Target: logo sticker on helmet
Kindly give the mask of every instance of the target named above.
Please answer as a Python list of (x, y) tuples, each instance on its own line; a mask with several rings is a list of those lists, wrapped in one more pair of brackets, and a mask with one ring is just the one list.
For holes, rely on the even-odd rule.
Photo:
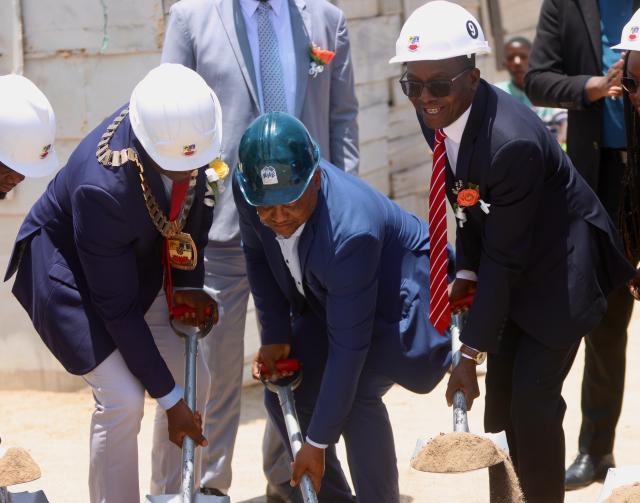
[(39, 157), (41, 158), (39, 159), (45, 159), (49, 154), (51, 150), (52, 145), (50, 144), (48, 144), (43, 147)]
[(276, 171), (272, 166), (265, 166), (261, 171), (261, 178), (264, 185), (271, 185), (278, 184), (278, 179)]
[(639, 32), (640, 32), (640, 27), (636, 26), (634, 26), (630, 28), (630, 32), (628, 38), (633, 41), (633, 40), (637, 40)]
[(420, 37), (418, 36), (409, 36), (409, 45), (408, 47), (409, 51), (414, 52), (420, 47)]
[(196, 151), (196, 145), (194, 144), (190, 144), (192, 145), (187, 145), (183, 146), (183, 155), (188, 157), (194, 155)]
[(471, 38), (476, 39), (478, 38), (479, 32), (478, 28), (475, 23), (471, 20), (467, 20), (466, 27), (467, 31)]

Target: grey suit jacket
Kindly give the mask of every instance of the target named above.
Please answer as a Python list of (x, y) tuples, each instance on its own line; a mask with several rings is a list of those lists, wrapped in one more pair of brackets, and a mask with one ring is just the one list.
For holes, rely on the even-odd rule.
[[(357, 116), (358, 104), (355, 93), (349, 41), (345, 17), (341, 10), (324, 0), (288, 0), (296, 55), (297, 75), (295, 115), (305, 124), (313, 138), (318, 142), (323, 156), (335, 165), (355, 174), (359, 165)], [(238, 0), (182, 0), (172, 5), (162, 56), (162, 62), (180, 63), (197, 71), (216, 93), (221, 103), (223, 119), (223, 159), (233, 168), (237, 163), (237, 151), (240, 138), (250, 123), (260, 114), (253, 61)], [(230, 177), (225, 182), (227, 189), (221, 195), (209, 236), (210, 241), (220, 242), (239, 241), (238, 217), (231, 192)], [(309, 50), (312, 43), (337, 53), (332, 62), (315, 78), (308, 74), (310, 63)]]

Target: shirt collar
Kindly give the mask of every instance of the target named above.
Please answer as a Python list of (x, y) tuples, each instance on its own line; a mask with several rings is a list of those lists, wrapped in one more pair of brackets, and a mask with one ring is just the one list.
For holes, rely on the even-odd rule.
[(444, 132), (449, 139), (456, 143), (460, 144), (471, 110), (471, 104), (462, 115), (451, 124), (443, 129)]
[(301, 225), (298, 228), (292, 235), (287, 238), (284, 237), (277, 234), (276, 235), (276, 239), (280, 241), (294, 240), (300, 237), (305, 227), (306, 223), (306, 222)]
[[(239, 0), (242, 9), (247, 17), (251, 17), (255, 13), (258, 8), (259, 0)], [(280, 14), (282, 8), (282, 4), (283, 0), (269, 0), (269, 4), (270, 4), (276, 16)]]

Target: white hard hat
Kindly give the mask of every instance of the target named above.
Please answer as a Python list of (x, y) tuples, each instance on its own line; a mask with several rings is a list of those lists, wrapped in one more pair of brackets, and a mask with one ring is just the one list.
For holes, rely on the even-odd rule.
[(399, 63), (428, 60), (442, 60), (466, 55), (490, 53), (491, 51), (483, 32), (477, 20), (464, 8), (454, 3), (441, 0), (436, 0), (425, 4), (414, 11), (405, 22), (396, 43), (396, 54), (388, 63)]
[(612, 47), (612, 49), (621, 50), (640, 50), (640, 8), (634, 14), (629, 21), (624, 27), (622, 31), (620, 43)]
[(129, 105), (130, 122), (136, 136), (150, 157), (162, 168), (169, 171), (189, 171), (206, 165), (220, 155), (222, 136), (222, 115), (219, 100), (213, 91), (195, 71), (178, 64), (165, 63), (152, 70), (137, 84), (132, 93)]
[(56, 125), (54, 112), (49, 102), (43, 93), (28, 79), (19, 75), (6, 75), (0, 77), (0, 162), (15, 171), (27, 177), (41, 177), (49, 175), (59, 167), (58, 160), (54, 147)]

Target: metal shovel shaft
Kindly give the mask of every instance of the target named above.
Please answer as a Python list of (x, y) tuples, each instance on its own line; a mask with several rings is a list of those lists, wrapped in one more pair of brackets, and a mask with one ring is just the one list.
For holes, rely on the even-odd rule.
[[(467, 416), (467, 406), (463, 391), (455, 391), (453, 399), (453, 432), (469, 432)], [(454, 368), (458, 365), (461, 357), (460, 350), (461, 343), (460, 340), (461, 328), (463, 327), (466, 316), (465, 312), (457, 312), (452, 314), (451, 334), (452, 336), (452, 364)]]
[[(277, 392), (280, 404), (282, 410), (292, 452), (294, 458), (301, 448), (303, 444), (303, 439), (295, 409), (295, 403), (291, 386), (279, 386)], [(301, 479), (300, 483), (303, 499), (305, 503), (319, 503), (311, 480), (308, 475), (304, 474)]]
[[(198, 333), (186, 335), (185, 340), (186, 359), (185, 366), (185, 400), (189, 408), (194, 412), (196, 408), (196, 364), (198, 340)], [(182, 478), (181, 489), (180, 493), (184, 503), (191, 503), (194, 491), (194, 466), (195, 446), (192, 438), (187, 435), (183, 438), (182, 455), (182, 465), (183, 469)]]

